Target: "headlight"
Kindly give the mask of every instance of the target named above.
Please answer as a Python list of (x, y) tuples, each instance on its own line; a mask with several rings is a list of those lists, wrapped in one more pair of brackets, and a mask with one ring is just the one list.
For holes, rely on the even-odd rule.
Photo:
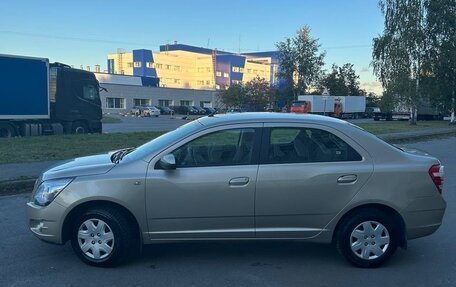
[(45, 206), (51, 203), (55, 198), (64, 188), (70, 184), (73, 178), (64, 178), (62, 179), (58, 179), (45, 181), (41, 183), (35, 191), (33, 197), (34, 203), (41, 206)]

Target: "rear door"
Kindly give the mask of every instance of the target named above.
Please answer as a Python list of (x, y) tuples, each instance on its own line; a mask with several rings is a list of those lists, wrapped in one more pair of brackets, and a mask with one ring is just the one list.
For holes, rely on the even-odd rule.
[(314, 236), (323, 230), (329, 221), (351, 200), (367, 181), (373, 170), (373, 164), (369, 155), (362, 147), (345, 135), (329, 127), (317, 125), (287, 124), (265, 124), (265, 129), (263, 135), (260, 164), (258, 172), (255, 210), (256, 224), (256, 236), (260, 238), (305, 238)]

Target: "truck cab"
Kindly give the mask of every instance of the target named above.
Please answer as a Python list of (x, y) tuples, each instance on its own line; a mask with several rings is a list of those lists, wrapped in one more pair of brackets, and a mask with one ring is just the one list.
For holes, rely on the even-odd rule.
[(102, 116), (101, 103), (99, 95), (99, 84), (93, 73), (86, 71), (72, 68), (64, 64), (56, 63), (50, 65), (50, 78), (49, 82), (50, 88), (50, 103), (51, 121), (61, 123), (65, 133), (85, 133), (90, 132), (99, 134), (102, 130), (101, 120)]

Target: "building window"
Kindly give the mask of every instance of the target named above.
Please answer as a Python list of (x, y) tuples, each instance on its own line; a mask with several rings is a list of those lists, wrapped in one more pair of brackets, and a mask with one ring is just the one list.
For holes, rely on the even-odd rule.
[(176, 84), (180, 84), (181, 83), (180, 79), (174, 79), (174, 83)]
[(171, 65), (165, 65), (165, 69), (170, 70), (171, 69)]
[(134, 67), (137, 68), (141, 68), (141, 62), (139, 61), (135, 61), (134, 63)]
[(209, 67), (207, 67), (206, 70), (207, 72), (211, 72), (211, 68)]
[(127, 65), (128, 68), (132, 68), (133, 66), (133, 62), (128, 62)]
[(158, 101), (158, 105), (164, 107), (168, 107), (172, 105), (172, 101), (171, 100), (167, 100), (159, 99)]
[(200, 72), (204, 72), (204, 68), (202, 67), (198, 67), (197, 71)]
[(228, 78), (229, 78), (229, 74), (227, 73), (223, 73), (223, 77)]
[(146, 62), (146, 67), (149, 68), (155, 68), (155, 64), (152, 62)]
[(220, 71), (216, 71), (216, 76), (218, 77), (222, 77), (222, 72)]
[(180, 71), (180, 66), (176, 66), (178, 65), (174, 66), (174, 71)]
[(212, 103), (209, 101), (200, 101), (200, 107), (212, 107)]
[(251, 69), (247, 69), (247, 73), (251, 73), (253, 71)]
[(206, 85), (210, 85), (211, 83), (211, 81), (207, 80), (206, 83)]
[(198, 80), (197, 83), (199, 85), (204, 85), (204, 80)]
[(237, 80), (232, 80), (232, 84), (241, 84), (241, 81)]
[(216, 84), (216, 89), (219, 90), (221, 88), (219, 84)]
[(149, 99), (135, 99), (137, 98), (133, 99), (134, 106), (150, 106), (151, 104), (151, 100)]
[(240, 73), (243, 73), (244, 72), (244, 68), (240, 67), (239, 70)]
[(115, 109), (125, 109), (125, 98), (113, 98), (107, 97), (106, 100), (106, 108)]
[(180, 103), (181, 106), (190, 106), (194, 105), (192, 103), (192, 101), (186, 100), (181, 100)]
[(156, 68), (158, 69), (162, 69), (163, 67), (163, 65), (161, 64), (156, 63)]
[(240, 72), (240, 68), (235, 66), (232, 67), (232, 72)]

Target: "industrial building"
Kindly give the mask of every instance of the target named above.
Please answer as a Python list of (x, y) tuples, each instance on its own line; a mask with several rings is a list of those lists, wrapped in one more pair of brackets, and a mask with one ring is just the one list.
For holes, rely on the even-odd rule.
[(274, 51), (270, 52), (247, 53), (239, 54), (175, 43), (160, 46), (159, 52), (143, 49), (134, 50), (130, 52), (120, 51), (114, 54), (109, 54), (107, 62), (108, 73), (153, 78), (159, 78), (157, 85), (160, 87), (203, 90), (215, 90), (224, 89), (231, 84), (249, 81), (256, 77), (264, 78), (273, 85), (278, 83), (276, 76), (278, 68), (278, 52)]
[(94, 73), (102, 88), (104, 88), (100, 93), (102, 107), (103, 113), (126, 113), (130, 112), (133, 106), (147, 106), (151, 105), (170, 106), (197, 106), (218, 107), (220, 104), (217, 99), (217, 92), (214, 90), (197, 90), (193, 89), (160, 87), (158, 85), (158, 78), (148, 77), (106, 74), (107, 73)]

